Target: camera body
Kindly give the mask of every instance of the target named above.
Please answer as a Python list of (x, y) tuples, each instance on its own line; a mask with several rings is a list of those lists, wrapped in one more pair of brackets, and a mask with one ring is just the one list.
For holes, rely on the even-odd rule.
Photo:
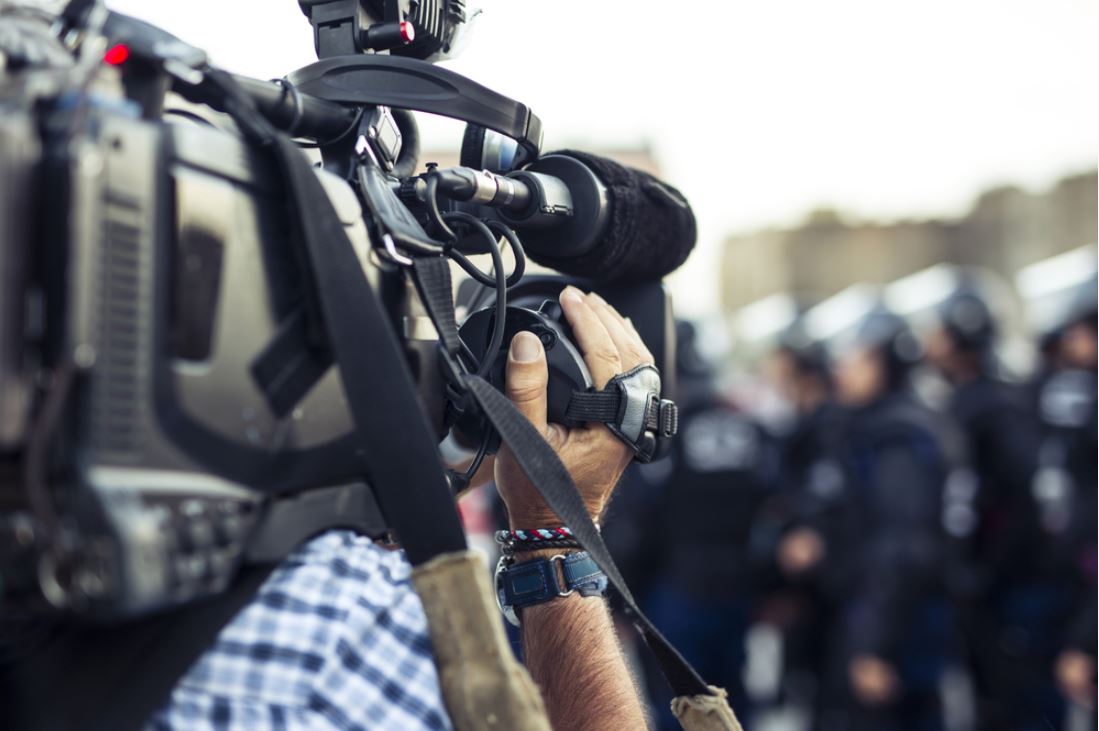
[[(44, 313), (40, 336), (16, 343), (0, 376), (0, 384), (31, 383), (31, 363), (60, 369), (59, 353), (73, 353), (75, 374), (48, 454), (41, 455), (44, 486), (64, 517), (58, 527), (71, 549), (48, 557), (31, 578), (52, 605), (86, 612), (137, 613), (223, 589), (239, 563), (279, 557), (323, 526), (344, 525), (377, 536), (386, 525), (363, 479), (351, 435), (352, 427), (338, 373), (323, 356), (302, 345), (300, 287), (272, 162), (233, 134), (199, 124), (146, 121), (105, 105), (60, 139), (46, 138), (33, 174), (40, 237), (5, 244), (32, 256), (21, 292)], [(402, 283), (389, 281), (372, 257), (360, 202), (344, 181), (317, 170), (368, 276), (388, 299), (395, 320), (415, 322), (414, 296)], [(318, 376), (288, 413), (280, 413), (263, 388), (260, 370), (280, 347)], [(46, 405), (40, 401), (30, 419), (7, 419), (9, 473), (19, 477), (35, 439), (32, 423)], [(434, 352), (434, 333), (408, 327), (406, 341), (410, 354)], [(426, 372), (421, 382), (441, 429), (442, 390)], [(36, 546), (25, 537), (29, 524), (17, 517), (3, 524), (13, 545)], [(34, 129), (28, 122), (4, 114), (2, 125)], [(7, 581), (6, 600), (18, 588)], [(57, 117), (45, 124), (68, 126)]]

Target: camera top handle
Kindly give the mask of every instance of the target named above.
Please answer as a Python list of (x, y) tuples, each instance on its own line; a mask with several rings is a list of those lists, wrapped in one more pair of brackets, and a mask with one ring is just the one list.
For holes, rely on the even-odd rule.
[[(496, 131), (515, 140), (521, 153), (512, 166), (517, 167), (539, 158), (542, 141), (541, 120), (526, 106), (456, 73), (416, 59), (382, 55), (336, 57), (320, 61), (293, 72), (285, 80), (292, 92), (285, 86), (234, 75), (235, 80), (255, 103), (258, 110), (276, 127), (296, 134), (316, 138), (321, 145), (344, 134), (357, 116), (350, 107), (385, 106), (429, 113), (458, 119)], [(223, 100), (196, 93), (197, 88), (177, 83), (174, 88), (183, 96), (224, 111)]]
[[(461, 75), (419, 59), (379, 54), (330, 57), (290, 73), (283, 86), (233, 75), (269, 122), (293, 134), (313, 137), (322, 145), (343, 135), (356, 120), (356, 111), (348, 107), (385, 106), (446, 116), (501, 133), (515, 140), (521, 150), (515, 168), (538, 158), (542, 142), (542, 121), (525, 105), (485, 87)], [(125, 43), (132, 54), (161, 65), (175, 77), (174, 90), (186, 98), (224, 111), (224, 100), (209, 96), (200, 87), (202, 72), (207, 63), (206, 54), (151, 24), (111, 11), (104, 31), (112, 43)]]
[(291, 73), (286, 80), (302, 94), (345, 105), (366, 106), (385, 106), (429, 113), (458, 119), (496, 131), (516, 140), (521, 152), (514, 167), (536, 160), (540, 153), (543, 133), (541, 120), (525, 105), (479, 84), (461, 75), (419, 59), (377, 54), (333, 57), (321, 60)]

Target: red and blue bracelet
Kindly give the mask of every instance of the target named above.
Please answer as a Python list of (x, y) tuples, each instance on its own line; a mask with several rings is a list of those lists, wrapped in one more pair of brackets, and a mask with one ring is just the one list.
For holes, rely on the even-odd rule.
[(558, 527), (527, 529), (503, 530), (495, 532), (495, 540), (506, 554), (516, 553), (543, 548), (580, 548), (579, 543), (574, 538), (571, 530), (565, 526)]

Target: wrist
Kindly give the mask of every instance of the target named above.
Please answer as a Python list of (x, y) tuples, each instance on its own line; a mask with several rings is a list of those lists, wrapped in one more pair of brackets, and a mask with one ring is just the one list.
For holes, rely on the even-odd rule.
[(608, 614), (608, 603), (603, 597), (583, 596), (575, 593), (567, 596), (556, 597), (547, 602), (526, 607), (519, 610), (520, 620), (520, 627), (525, 629), (531, 627), (543, 627), (560, 622), (574, 621), (577, 613), (593, 612), (599, 614)]
[[(507, 509), (510, 530), (527, 530), (539, 527), (563, 525), (563, 521), (556, 513), (547, 506), (535, 507), (523, 507), (514, 509), (509, 505)], [(589, 515), (595, 523), (599, 523), (605, 506), (604, 502), (593, 503), (589, 501), (584, 501)]]
[(521, 563), (541, 559), (550, 559), (556, 556), (567, 555), (578, 552), (581, 549), (569, 548), (561, 548), (548, 547), (521, 551), (523, 552), (514, 555), (513, 558), (516, 563)]
[(561, 525), (562, 521), (553, 511), (513, 513), (509, 507), (508, 512), (508, 521), (510, 530), (527, 530), (539, 527)]

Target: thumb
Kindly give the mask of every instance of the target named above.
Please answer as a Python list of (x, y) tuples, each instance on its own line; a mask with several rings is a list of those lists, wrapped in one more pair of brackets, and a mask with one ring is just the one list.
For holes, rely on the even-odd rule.
[(543, 435), (547, 431), (547, 396), (548, 370), (544, 350), (539, 338), (532, 333), (526, 331), (517, 333), (513, 339), (509, 350), (506, 369), (505, 388), (506, 394), (516, 407)]

